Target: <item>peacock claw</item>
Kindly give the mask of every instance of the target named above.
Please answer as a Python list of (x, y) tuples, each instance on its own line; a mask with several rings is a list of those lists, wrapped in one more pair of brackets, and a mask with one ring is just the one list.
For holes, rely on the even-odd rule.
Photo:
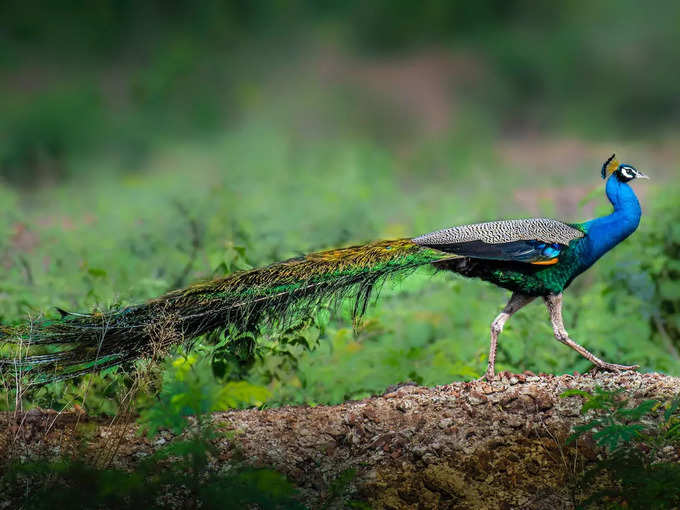
[(624, 371), (633, 371), (638, 369), (641, 365), (623, 365), (605, 362), (601, 362), (600, 364), (595, 364), (591, 370), (592, 371), (596, 371), (601, 370), (618, 373)]

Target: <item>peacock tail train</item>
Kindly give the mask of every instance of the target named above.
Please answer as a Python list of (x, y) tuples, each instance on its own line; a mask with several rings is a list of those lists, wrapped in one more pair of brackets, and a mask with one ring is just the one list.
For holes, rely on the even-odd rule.
[(351, 300), (353, 318), (363, 315), (374, 290), (389, 277), (408, 274), (419, 267), (457, 257), (438, 250), (418, 245), (408, 238), (313, 253), (261, 268), (238, 272), (223, 278), (198, 283), (183, 289), (173, 291), (143, 304), (110, 311), (85, 314), (63, 312), (60, 319), (39, 321), (0, 329), (0, 340), (14, 347), (12, 356), (0, 360), (0, 372), (38, 384), (75, 377), (164, 352), (170, 347), (214, 331), (226, 331), (231, 335), (247, 332), (258, 332), (264, 327), (281, 327), (312, 314), (323, 304), (337, 305), (342, 300)]

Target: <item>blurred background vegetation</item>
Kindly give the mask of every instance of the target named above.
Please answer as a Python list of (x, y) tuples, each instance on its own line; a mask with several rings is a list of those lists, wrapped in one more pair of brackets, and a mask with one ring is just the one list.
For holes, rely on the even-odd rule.
[[(385, 238), (413, 235), (460, 223), (537, 215), (580, 221), (608, 212), (598, 168), (613, 151), (654, 178), (637, 186), (645, 211), (639, 232), (572, 285), (564, 307), (571, 336), (605, 359), (680, 375), (680, 213), (677, 208), (680, 104), (680, 2), (658, 1), (653, 8), (632, 0), (541, 2), (522, 0), (455, 2), (263, 0), (145, 1), (5, 0), (0, 7), (0, 318), (9, 324), (42, 314), (54, 315), (54, 306), (79, 311), (137, 302), (194, 281), (269, 263), (313, 250)], [(506, 301), (506, 292), (480, 282), (424, 274), (387, 288), (356, 332), (343, 314), (322, 318), (305, 328), (258, 340), (255, 351), (205, 337), (194, 347), (205, 362), (176, 353), (136, 401), (144, 416), (157, 416), (170, 391), (204, 395), (195, 412), (238, 406), (333, 403), (381, 392), (389, 385), (408, 380), (430, 385), (482, 376), (486, 363), (489, 323)], [(561, 373), (589, 368), (584, 359), (554, 341), (544, 307), (533, 304), (510, 321), (500, 343), (498, 369)], [(28, 395), (23, 406), (69, 408), (76, 404), (93, 413), (116, 414), (131, 384), (130, 371), (116, 370), (82, 381), (52, 384)], [(11, 408), (16, 404), (8, 391), (0, 406)]]

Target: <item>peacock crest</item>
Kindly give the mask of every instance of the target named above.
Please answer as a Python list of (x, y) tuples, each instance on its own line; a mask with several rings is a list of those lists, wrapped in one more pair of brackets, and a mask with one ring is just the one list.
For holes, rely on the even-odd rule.
[(602, 178), (605, 179), (617, 170), (620, 164), (618, 160), (615, 158), (615, 154), (611, 155), (602, 166)]

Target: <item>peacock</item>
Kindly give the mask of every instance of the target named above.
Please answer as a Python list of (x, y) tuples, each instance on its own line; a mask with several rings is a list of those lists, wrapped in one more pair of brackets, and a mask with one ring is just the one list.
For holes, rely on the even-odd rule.
[(648, 177), (629, 164), (620, 164), (613, 155), (603, 164), (601, 175), (606, 181), (606, 194), (614, 209), (611, 214), (581, 223), (568, 223), (546, 218), (504, 220), (451, 227), (416, 237), (374, 242), (362, 245), (312, 253), (260, 268), (237, 272), (222, 278), (201, 282), (166, 294), (142, 304), (86, 314), (60, 311), (60, 318), (34, 321), (29, 324), (3, 327), (0, 332), (5, 358), (0, 360), (0, 369), (4, 374), (36, 384), (76, 377), (165, 352), (174, 345), (189, 343), (201, 335), (219, 331), (232, 340), (246, 333), (256, 335), (279, 329), (313, 316), (321, 309), (349, 300), (354, 319), (362, 318), (374, 293), (387, 278), (407, 275), (424, 266), (486, 281), (511, 291), (509, 301), (491, 324), (490, 347), (485, 379), (494, 380), (498, 338), (509, 318), (537, 298), (542, 298), (547, 307), (555, 338), (587, 359), (596, 367), (610, 371), (633, 370), (639, 366), (609, 363), (599, 358), (571, 339), (563, 323), (562, 312), (563, 292), (575, 278), (635, 231), (641, 219), (641, 208), (629, 181)]

